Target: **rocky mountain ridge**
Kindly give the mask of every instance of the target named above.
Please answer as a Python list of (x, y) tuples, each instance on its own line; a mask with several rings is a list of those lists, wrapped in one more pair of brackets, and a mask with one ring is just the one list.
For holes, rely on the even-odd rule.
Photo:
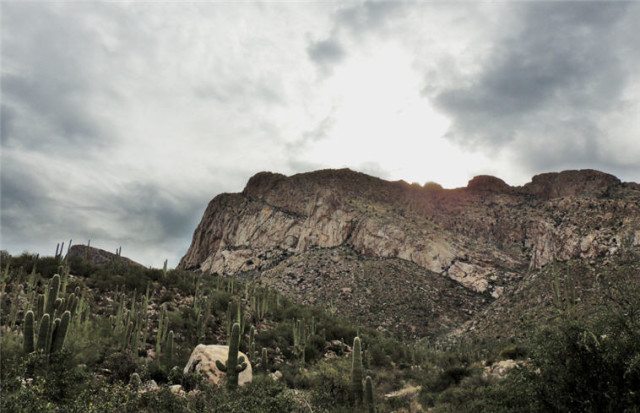
[[(194, 234), (192, 244), (180, 263), (181, 268), (230, 275), (242, 274), (284, 287), (287, 274), (294, 274), (292, 259), (319, 249), (346, 248), (365, 260), (400, 259), (411, 263), (431, 274), (449, 278), (471, 292), (485, 295), (490, 299), (497, 298), (526, 275), (552, 262), (580, 258), (588, 261), (616, 253), (620, 248), (640, 246), (640, 186), (632, 183), (623, 183), (614, 176), (594, 170), (568, 171), (538, 175), (522, 187), (511, 187), (498, 178), (487, 176), (474, 177), (465, 188), (445, 189), (436, 184), (416, 185), (401, 181), (391, 182), (346, 169), (317, 171), (288, 177), (268, 172), (258, 173), (250, 179), (242, 193), (217, 195), (209, 204)], [(289, 294), (300, 300), (308, 300), (313, 291), (294, 289)], [(321, 283), (313, 290), (319, 293), (326, 287)], [(376, 284), (376, 275), (371, 274), (369, 283)]]

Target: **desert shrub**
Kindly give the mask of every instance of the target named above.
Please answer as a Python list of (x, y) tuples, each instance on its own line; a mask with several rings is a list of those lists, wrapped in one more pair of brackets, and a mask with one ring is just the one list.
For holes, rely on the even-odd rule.
[(502, 360), (508, 360), (506, 359), (516, 360), (525, 358), (527, 355), (527, 349), (522, 346), (514, 345), (505, 348), (500, 351), (498, 358)]
[(321, 336), (317, 335), (312, 335), (309, 339), (306, 345), (305, 350), (305, 358), (306, 362), (310, 363), (315, 361), (324, 354), (325, 344), (325, 340)]
[(290, 412), (299, 411), (298, 404), (292, 395), (283, 384), (265, 376), (257, 376), (251, 384), (240, 388), (238, 392), (234, 393), (222, 392), (217, 393), (223, 398), (214, 411), (226, 412), (269, 413)]
[[(343, 339), (347, 343), (352, 343), (354, 338), (357, 334), (357, 330), (354, 326), (350, 325), (340, 322), (336, 323), (335, 321), (332, 323), (323, 323), (321, 327), (325, 330), (326, 340), (338, 340)], [(363, 339), (366, 344), (367, 341)]]
[(193, 295), (195, 292), (196, 283), (194, 281), (194, 275), (189, 272), (181, 270), (177, 270), (169, 270), (166, 277), (162, 278), (162, 284), (168, 288), (175, 288), (179, 290), (184, 294)]
[(370, 348), (369, 353), (371, 366), (384, 367), (389, 365), (390, 358), (386, 355), (385, 347), (378, 342), (375, 342)]
[(111, 354), (107, 356), (103, 364), (103, 368), (107, 369), (111, 372), (113, 380), (118, 380), (126, 383), (129, 381), (131, 374), (135, 372), (138, 368), (136, 360), (130, 352), (126, 351), (119, 351)]
[(158, 383), (167, 383), (169, 380), (169, 368), (164, 364), (155, 360), (150, 362), (146, 366), (144, 376), (145, 377)]
[(333, 362), (321, 361), (316, 364), (314, 373), (311, 380), (311, 399), (314, 406), (329, 411), (333, 411), (341, 406), (348, 406), (350, 403), (350, 367), (351, 369), (350, 361), (346, 359), (341, 359)]
[(427, 377), (425, 384), (425, 389), (429, 391), (438, 393), (443, 391), (453, 385), (457, 385), (464, 378), (470, 374), (467, 368), (460, 366), (456, 366), (454, 367), (450, 367), (442, 371), (443, 372), (433, 374)]
[(19, 358), (16, 363), (3, 366), (3, 370), (8, 367), (8, 371), (3, 371), (3, 379), (1, 384), (2, 396), (1, 411), (46, 411), (43, 407), (51, 403), (65, 403), (72, 399), (84, 385), (87, 375), (84, 369), (77, 367), (72, 359), (72, 355), (65, 349), (57, 353), (47, 356), (41, 353), (33, 353)]
[[(71, 257), (67, 260), (70, 267), (70, 272), (75, 275), (85, 277), (89, 277), (92, 273), (96, 271), (96, 267), (88, 263), (84, 260), (78, 257)], [(45, 258), (50, 258), (49, 256)]]
[[(60, 272), (60, 267), (59, 269), (60, 264), (58, 260), (50, 256), (46, 256), (48, 257), (43, 257), (38, 259), (36, 266), (36, 272), (40, 274), (43, 278), (51, 278), (55, 274)], [(28, 270), (31, 271), (31, 268)]]
[[(567, 319), (554, 326), (544, 329), (537, 333), (531, 346), (530, 362), (511, 370), (505, 379), (485, 388), (477, 387), (473, 402), (459, 399), (458, 411), (507, 412), (514, 411), (527, 412), (635, 412), (640, 404), (640, 396), (637, 391), (640, 386), (640, 349), (637, 344), (640, 340), (640, 320), (618, 314), (610, 314), (599, 320), (587, 323)], [(448, 411), (443, 408), (435, 411)]]
[(574, 322), (568, 322), (555, 329), (545, 330), (537, 336), (535, 349), (532, 355), (534, 366), (540, 370), (539, 374), (529, 371), (526, 377), (528, 384), (533, 387), (542, 408), (547, 411), (573, 411), (616, 412), (640, 405), (640, 395), (637, 391), (640, 387), (640, 350), (637, 344), (640, 340), (640, 330), (638, 321), (611, 319), (597, 325), (587, 326)]
[(255, 337), (256, 344), (260, 347), (279, 347), (284, 350), (291, 344), (293, 343), (293, 338), (292, 327), (290, 323), (279, 323), (273, 329), (259, 331)]

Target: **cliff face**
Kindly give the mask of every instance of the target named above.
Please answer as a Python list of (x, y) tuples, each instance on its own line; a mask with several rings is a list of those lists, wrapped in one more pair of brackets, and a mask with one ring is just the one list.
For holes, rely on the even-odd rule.
[(194, 235), (191, 246), (179, 266), (230, 275), (242, 272), (265, 278), (273, 277), (271, 269), (312, 250), (345, 247), (366, 258), (406, 260), (423, 269), (455, 281), (470, 291), (497, 297), (528, 272), (536, 270), (555, 260), (563, 261), (577, 257), (588, 260), (616, 253), (622, 246), (640, 246), (640, 192), (637, 185), (622, 183), (613, 176), (593, 170), (571, 171), (538, 175), (523, 187), (511, 187), (498, 178), (483, 175), (472, 179), (466, 188), (446, 190), (432, 184), (423, 187), (402, 182), (390, 182), (345, 169), (319, 171), (291, 176), (263, 172), (252, 177), (241, 194), (221, 194), (211, 201)]
[(625, 242), (637, 245), (640, 241), (640, 192), (632, 186), (623, 184), (616, 177), (595, 171), (571, 171), (539, 175), (522, 187), (510, 187), (497, 178), (484, 176), (472, 179), (466, 188), (451, 190), (421, 187), (400, 182), (389, 182), (347, 170), (326, 170), (289, 177), (270, 173), (260, 173), (251, 178), (242, 194), (222, 194), (211, 201), (194, 235), (191, 247), (180, 263), (180, 267), (230, 274), (242, 271), (269, 268), (288, 255), (302, 253), (314, 247), (327, 248), (345, 245), (366, 256), (405, 259), (432, 271), (451, 278), (474, 290), (496, 292), (502, 281), (518, 275), (523, 267), (535, 270), (555, 259), (564, 260), (578, 256), (585, 258), (613, 253)]

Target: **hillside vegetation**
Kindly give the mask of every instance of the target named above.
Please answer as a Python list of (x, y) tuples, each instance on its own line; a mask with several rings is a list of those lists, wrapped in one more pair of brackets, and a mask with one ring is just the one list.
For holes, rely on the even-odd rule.
[[(640, 404), (640, 319), (639, 257), (635, 248), (619, 254), (589, 263), (573, 260), (547, 266), (527, 276), (513, 295), (501, 297), (471, 319), (452, 322), (450, 330), (436, 329), (417, 338), (401, 329), (378, 331), (355, 313), (335, 311), (344, 304), (339, 300), (315, 302), (315, 306), (294, 303), (266, 284), (191, 271), (148, 269), (115, 256), (96, 266), (86, 256), (46, 257), (2, 253), (1, 358), (2, 411), (121, 412), (350, 412), (355, 411), (514, 412), (638, 412)], [(197, 344), (226, 344), (234, 321), (241, 325), (240, 349), (250, 357), (254, 372), (253, 383), (236, 389), (208, 384), (200, 374), (182, 373), (191, 352)], [(400, 309), (403, 296), (394, 298)], [(446, 324), (445, 313), (437, 322)], [(331, 288), (340, 288), (338, 279)]]

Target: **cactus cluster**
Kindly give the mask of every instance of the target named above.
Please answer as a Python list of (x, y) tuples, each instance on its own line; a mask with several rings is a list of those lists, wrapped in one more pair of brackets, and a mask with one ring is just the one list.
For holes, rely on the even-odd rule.
[(230, 301), (227, 308), (227, 337), (231, 337), (233, 324), (235, 323), (239, 324), (241, 337), (244, 333), (246, 324), (245, 314), (244, 313), (242, 304), (239, 302)]
[(213, 303), (212, 295), (207, 295), (202, 291), (201, 284), (202, 279), (198, 276), (196, 283), (196, 288), (193, 303), (193, 308), (196, 319), (196, 336), (199, 342), (203, 342), (205, 340), (206, 332), (206, 328), (212, 315), (211, 314), (211, 310)]
[(305, 349), (308, 342), (311, 336), (315, 335), (316, 331), (316, 326), (315, 319), (313, 316), (309, 325), (307, 325), (304, 319), (294, 321), (293, 326), (294, 353), (300, 360), (305, 361)]
[[(60, 275), (57, 274), (53, 276), (48, 285), (46, 299), (44, 295), (39, 295), (37, 306), (37, 316), (32, 310), (28, 310), (25, 316), (23, 326), (23, 333), (24, 337), (23, 346), (23, 350), (26, 355), (37, 350), (47, 355), (61, 351), (64, 345), (69, 329), (71, 318), (75, 312), (78, 302), (77, 296), (79, 293), (79, 288), (66, 299), (58, 297), (60, 290)], [(35, 334), (36, 328), (38, 333), (36, 339)], [(36, 327), (36, 319), (40, 319), (39, 320)]]
[(256, 322), (263, 320), (268, 313), (270, 308), (269, 303), (269, 296), (267, 292), (262, 294), (255, 294), (251, 296), (251, 305), (252, 313)]
[(375, 408), (373, 396), (373, 385), (371, 377), (367, 376), (363, 383), (364, 370), (362, 360), (362, 346), (361, 339), (356, 336), (353, 343), (351, 379), (351, 394), (353, 402), (357, 406), (363, 405), (365, 410), (371, 413), (375, 412)]
[(160, 354), (162, 352), (163, 346), (166, 343), (169, 336), (169, 319), (167, 313), (166, 307), (163, 307), (158, 320), (158, 326), (156, 340), (156, 354)]

